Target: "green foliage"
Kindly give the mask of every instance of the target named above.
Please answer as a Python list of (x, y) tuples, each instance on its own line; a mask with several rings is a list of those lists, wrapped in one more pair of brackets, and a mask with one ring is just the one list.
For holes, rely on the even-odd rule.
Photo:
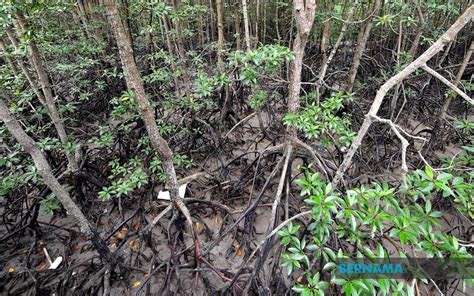
[(120, 165), (119, 161), (116, 159), (112, 160), (109, 164), (112, 174), (108, 179), (116, 179), (110, 186), (102, 188), (102, 191), (99, 192), (99, 198), (104, 201), (108, 200), (114, 196), (119, 197), (128, 195), (134, 191), (134, 190), (139, 189), (144, 185), (148, 183), (148, 175), (144, 172), (142, 168), (142, 164), (141, 160), (137, 156), (124, 165)]
[(260, 109), (266, 102), (268, 98), (268, 96), (267, 92), (261, 89), (256, 89), (254, 93), (248, 103), (251, 108), (255, 110)]
[[(336, 258), (385, 258), (390, 254), (384, 244), (397, 245), (398, 257), (406, 257), (406, 250), (413, 249), (421, 256), (447, 258), (445, 257), (466, 258), (471, 256), (465, 247), (459, 244), (456, 237), (443, 233), (440, 224), (441, 212), (433, 209), (432, 197), (441, 191), (446, 197), (457, 191), (456, 186), (461, 185), (464, 191), (468, 183), (460, 179), (454, 182), (452, 176), (446, 173), (436, 174), (428, 167), (423, 171), (418, 171), (411, 175), (409, 189), (405, 192), (399, 191), (385, 183), (373, 185), (369, 187), (363, 186), (346, 191), (343, 195), (333, 192), (331, 186), (320, 179), (318, 174), (305, 169), (305, 177), (296, 181), (302, 188), (301, 195), (306, 196), (305, 203), (311, 206), (311, 221), (305, 233), (301, 233), (299, 225), (289, 224), (277, 233), (281, 236), (281, 243), (287, 250), (282, 254), (281, 265), (286, 267), (289, 273), (299, 270), (304, 273), (304, 281), (296, 284), (293, 290), (303, 295), (323, 295), (330, 288), (328, 283), (320, 278), (330, 279), (330, 283), (338, 287), (348, 295), (370, 294), (399, 295), (409, 295), (412, 287), (393, 279), (349, 279), (335, 278)], [(344, 242), (342, 247), (336, 250), (331, 242), (336, 234), (339, 242)], [(472, 284), (472, 280), (465, 280), (465, 284)], [(401, 196), (408, 198), (404, 202)], [(350, 244), (356, 248), (348, 248)], [(312, 267), (309, 262), (316, 263)], [(419, 203), (419, 196), (423, 202)]]
[(302, 108), (302, 111), (297, 114), (288, 114), (284, 117), (283, 122), (286, 125), (293, 125), (302, 130), (306, 136), (306, 137), (311, 138), (321, 139), (323, 144), (328, 148), (331, 144), (340, 146), (344, 149), (349, 147), (355, 135), (350, 128), (351, 123), (349, 119), (340, 117), (335, 115), (343, 106), (344, 102), (349, 100), (352, 98), (352, 94), (344, 94), (340, 92), (335, 95), (322, 102), (319, 105), (315, 102), (311, 102)]
[(125, 121), (129, 121), (134, 120), (138, 118), (138, 105), (136, 102), (133, 92), (125, 91), (120, 97), (111, 99), (111, 103), (114, 107), (110, 115), (114, 118), (118, 118), (123, 117)]
[(470, 134), (474, 132), (474, 122), (471, 121), (466, 119), (462, 119), (464, 120), (459, 120), (454, 122), (454, 126), (459, 129), (461, 129), (464, 134)]
[(230, 64), (240, 68), (240, 79), (243, 81), (244, 85), (257, 85), (257, 76), (260, 74), (275, 74), (283, 62), (292, 60), (294, 56), (292, 52), (289, 48), (276, 44), (271, 45), (263, 45), (254, 50), (242, 51), (235, 51), (229, 59)]
[(115, 140), (115, 137), (109, 126), (99, 126), (98, 129), (99, 134), (98, 136), (94, 136), (89, 140), (90, 142), (95, 144), (102, 148), (111, 147)]
[(54, 194), (49, 194), (48, 196), (40, 201), (40, 212), (46, 215), (53, 215), (55, 211), (56, 211), (62, 208), (59, 202)]
[(193, 167), (196, 166), (196, 165), (192, 159), (185, 155), (175, 154), (173, 158), (173, 164), (178, 167), (180, 167), (188, 169)]
[[(108, 163), (111, 169), (111, 174), (108, 178), (112, 181), (110, 186), (103, 187), (101, 191), (98, 193), (99, 197), (102, 201), (107, 201), (113, 197), (130, 196), (136, 190), (147, 184), (152, 177), (147, 173), (145, 166), (142, 162), (139, 157), (136, 156), (121, 166), (119, 159), (114, 159)], [(167, 178), (162, 166), (161, 160), (157, 156), (153, 157), (148, 166), (150, 171), (157, 176), (158, 181), (164, 182)], [(194, 161), (185, 155), (175, 154), (173, 160), (174, 165), (178, 168), (182, 168), (189, 169), (195, 166)], [(143, 145), (149, 145), (146, 141), (147, 137), (141, 139)]]

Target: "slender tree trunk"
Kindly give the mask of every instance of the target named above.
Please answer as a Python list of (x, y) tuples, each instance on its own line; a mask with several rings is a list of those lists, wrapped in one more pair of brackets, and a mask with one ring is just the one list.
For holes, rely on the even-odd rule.
[(82, 23), (84, 33), (88, 39), (92, 38), (92, 36), (90, 32), (89, 33), (89, 28), (90, 26), (86, 11), (82, 2), (82, 0), (78, 0), (77, 2), (79, 10), (79, 17)]
[[(185, 49), (183, 40), (182, 35), (182, 30), (180, 21), (178, 19), (174, 19), (172, 20), (175, 30), (176, 28), (176, 42), (178, 50), (179, 56), (184, 62), (185, 56)], [(176, 0), (171, 0), (171, 1), (174, 11), (175, 11), (179, 10), (177, 5)]]
[(245, 41), (246, 45), (246, 49), (249, 50), (251, 49), (250, 36), (249, 21), (248, 17), (247, 0), (242, 0), (242, 7), (244, 23)]
[(354, 3), (350, 11), (348, 16), (341, 29), (341, 31), (335, 44), (329, 55), (324, 62), (321, 68), (319, 73), (318, 78), (316, 85), (316, 89), (317, 99), (319, 103), (320, 97), (320, 88), (323, 84), (325, 75), (328, 68), (338, 49), (340, 44), (342, 41), (347, 30), (348, 26), (352, 21), (353, 17), (358, 5), (358, 0), (354, 0)]
[(240, 6), (239, 1), (241, 0), (237, 0), (235, 4), (236, 8), (234, 14), (235, 29), (236, 45), (237, 50), (240, 50), (241, 48), (241, 21)]
[(149, 137), (151, 145), (159, 157), (163, 164), (163, 168), (167, 176), (171, 194), (170, 197), (173, 203), (185, 216), (191, 231), (194, 236), (194, 231), (191, 217), (182, 199), (178, 193), (178, 184), (175, 169), (173, 163), (173, 153), (165, 139), (160, 134), (156, 121), (154, 110), (149, 101), (144, 89), (144, 84), (139, 72), (133, 56), (133, 51), (131, 45), (120, 20), (119, 12), (117, 8), (114, 0), (104, 0), (106, 14), (112, 29), (113, 29), (119, 50), (121, 62), (125, 76), (127, 88), (135, 93), (137, 102)]
[(208, 38), (208, 43), (212, 42), (214, 40), (215, 32), (215, 16), (213, 1), (211, 0), (209, 0), (209, 11), (210, 9), (208, 25), (209, 28), (208, 33), (209, 31)]
[(216, 0), (217, 23), (218, 31), (218, 64), (221, 74), (223, 71), (223, 66), (224, 58), (223, 60), (224, 48), (224, 30), (223, 17), (222, 4), (222, 0)]
[[(27, 79), (35, 94), (40, 102), (43, 106), (47, 107), (47, 105), (44, 96), (42, 92), (39, 88), (36, 82), (35, 77), (32, 76), (25, 63), (21, 57), (20, 56), (17, 60), (17, 61), (23, 73)], [(6, 28), (7, 35), (9, 38), (15, 50), (18, 50), (17, 42), (13, 33), (10, 29)]]
[(67, 191), (63, 188), (54, 175), (46, 159), (36, 144), (26, 133), (21, 126), (18, 121), (10, 112), (3, 99), (0, 99), (0, 117), (9, 131), (20, 144), (27, 153), (33, 158), (38, 174), (42, 177), (43, 181), (51, 190), (68, 213), (70, 215), (77, 221), (82, 233), (84, 233), (91, 241), (96, 249), (102, 257), (108, 261), (112, 261), (112, 255), (105, 243), (95, 231), (92, 227), (88, 220), (77, 205), (72, 199)]
[(12, 59), (8, 56), (7, 49), (3, 40), (1, 38), (0, 40), (0, 50), (3, 51), (4, 55), (3, 56), (6, 60), (10, 67), (15, 77), (18, 76), (18, 71), (15, 64)]
[[(49, 78), (42, 64), (38, 49), (32, 38), (28, 43), (30, 51), (30, 57), (39, 79), (41, 87), (42, 88), (49, 114), (54, 125), (57, 131), (59, 137), (61, 141), (64, 145), (68, 143), (68, 139), (61, 116), (56, 107), (55, 103), (52, 89)], [(66, 153), (69, 169), (73, 172), (79, 171), (79, 167), (73, 153)], [(16, 19), (21, 27), (17, 29), (27, 28), (27, 23), (23, 16), (19, 13), (16, 14)]]
[(267, 23), (266, 21), (267, 19), (267, 5), (266, 0), (262, 0), (263, 6), (263, 34), (261, 39), (264, 44), (266, 40)]
[[(203, 17), (201, 12), (199, 12), (197, 13), (198, 23), (198, 29), (197, 27), (199, 39), (199, 43), (202, 47), (204, 45), (205, 41), (203, 22)], [(202, 5), (202, 0), (197, 0), (197, 5)]]
[(256, 48), (258, 47), (259, 37), (259, 30), (260, 12), (260, 0), (256, 0), (256, 13), (255, 30), (255, 44), (254, 48)]
[(277, 34), (277, 39), (278, 41), (282, 39), (281, 38), (279, 27), (279, 20), (278, 22), (279, 17), (278, 2), (275, 2), (275, 18), (274, 18), (276, 34)]
[(416, 58), (417, 51), (420, 43), (420, 40), (424, 32), (425, 14), (420, 7), (417, 7), (417, 8), (419, 19), (416, 30), (416, 33), (413, 41), (410, 48), (409, 53), (412, 61)]
[[(352, 92), (352, 90), (358, 70), (362, 56), (365, 50), (366, 44), (369, 38), (372, 27), (375, 21), (375, 12), (374, 14), (365, 27), (361, 28), (361, 32), (359, 34), (358, 43), (354, 53), (353, 63), (349, 72), (349, 77), (345, 89), (346, 92)], [(380, 0), (375, 0), (373, 3), (373, 7), (372, 11), (376, 12), (374, 11), (379, 8)]]
[(122, 24), (126, 32), (127, 36), (129, 39), (133, 49), (133, 40), (132, 29), (129, 16), (129, 10), (127, 0), (121, 0), (121, 6), (123, 6), (123, 9), (125, 13), (125, 18), (126, 19), (122, 20)]
[[(392, 120), (396, 113), (396, 109), (398, 102), (399, 95), (399, 91), (401, 86), (401, 82), (395, 87), (390, 106), (389, 114), (390, 120)], [(396, 53), (396, 57), (397, 67), (400, 67), (400, 58), (402, 42), (403, 30), (403, 23), (404, 22), (400, 21), (399, 26), (399, 31), (397, 44)]]
[[(170, 66), (173, 73), (176, 73), (177, 69), (176, 63), (175, 61), (175, 57), (172, 44), (170, 35), (171, 35), (168, 23), (167, 24), (167, 20), (163, 15), (162, 19), (162, 23), (164, 28), (164, 35), (169, 53), (171, 56)], [(175, 86), (175, 94), (180, 97), (182, 91), (181, 84), (179, 81), (178, 77), (174, 76), (173, 77), (173, 78)]]
[[(303, 63), (303, 59), (306, 45), (308, 40), (308, 36), (313, 24), (316, 10), (316, 4), (315, 0), (305, 0), (294, 0), (294, 9), (297, 32), (293, 45), (293, 51), (295, 58), (291, 64), (291, 71), (289, 87), (288, 104), (288, 112), (291, 114), (295, 114), (299, 111), (300, 105), (300, 97), (299, 99), (301, 84), (301, 75)], [(295, 127), (291, 126), (286, 130), (290, 137), (297, 137), (297, 131)]]
[[(457, 86), (458, 85), (470, 60), (474, 50), (474, 41), (472, 41), (470, 46), (464, 57), (463, 61), (458, 71), (454, 81), (452, 85)], [(452, 101), (452, 99), (456, 97), (455, 93), (448, 95), (442, 107), (441, 114), (441, 118), (445, 118), (451, 101)]]
[[(328, 17), (327, 19), (323, 21), (322, 27), (321, 46), (321, 51), (323, 55), (323, 59), (322, 63), (324, 66), (327, 62), (328, 58), (328, 50), (330, 39), (330, 23), (331, 17)], [(326, 11), (330, 13), (332, 11), (333, 7), (333, 2), (328, 2)]]

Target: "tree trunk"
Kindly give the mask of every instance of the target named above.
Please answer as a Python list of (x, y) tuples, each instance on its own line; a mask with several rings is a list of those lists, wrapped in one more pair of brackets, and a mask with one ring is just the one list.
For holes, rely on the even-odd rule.
[(89, 39), (93, 38), (90, 32), (89, 31), (89, 27), (90, 25), (88, 20), (86, 11), (82, 2), (82, 0), (78, 0), (77, 2), (79, 10), (79, 16), (82, 23), (84, 32), (87, 38)]
[[(44, 94), (45, 100), (48, 110), (49, 115), (56, 129), (61, 142), (64, 145), (69, 142), (67, 136), (60, 114), (57, 109), (54, 100), (53, 93), (49, 78), (42, 64), (38, 49), (33, 39), (29, 40), (28, 44), (30, 51), (30, 55), (31, 61), (37, 73), (40, 84)], [(68, 166), (71, 171), (75, 172), (79, 170), (79, 167), (73, 153), (65, 153), (68, 160)], [(17, 29), (23, 29), (27, 27), (26, 21), (21, 13), (16, 13), (16, 19), (21, 28)]]
[(71, 198), (68, 192), (63, 188), (54, 175), (46, 159), (31, 137), (28, 136), (14, 116), (10, 112), (3, 99), (0, 99), (0, 117), (9, 131), (27, 153), (32, 157), (38, 173), (42, 178), (44, 183), (48, 186), (63, 206), (69, 215), (75, 218), (82, 232), (89, 238), (100, 255), (109, 262), (112, 261), (112, 255), (105, 243), (95, 231), (85, 216), (75, 202)]
[(235, 31), (236, 43), (236, 49), (239, 50), (241, 49), (241, 20), (240, 9), (239, 0), (237, 0), (235, 4), (236, 6), (234, 14)]
[[(163, 15), (162, 20), (162, 21), (164, 29), (164, 35), (169, 53), (171, 56), (170, 66), (173, 73), (176, 73), (177, 69), (175, 61), (175, 56), (173, 52), (173, 47), (170, 36), (171, 35), (168, 23), (167, 24), (167, 20)], [(178, 96), (182, 95), (181, 94), (181, 85), (178, 78), (174, 75), (173, 74), (173, 78), (175, 86), (175, 94)]]
[[(179, 55), (179, 56), (184, 62), (185, 56), (185, 49), (183, 40), (182, 35), (181, 22), (177, 19), (173, 19), (172, 21), (176, 30), (176, 42)], [(178, 7), (176, 3), (176, 0), (171, 0), (174, 11), (178, 11)]]
[[(294, 0), (294, 9), (297, 32), (293, 45), (293, 51), (295, 58), (291, 64), (291, 72), (289, 85), (288, 104), (288, 113), (295, 114), (299, 111), (300, 105), (300, 97), (299, 99), (301, 84), (301, 76), (305, 47), (308, 40), (308, 36), (313, 24), (316, 10), (316, 4), (315, 0), (307, 0), (305, 5), (304, 0)], [(291, 137), (297, 137), (297, 131), (294, 126), (289, 126), (286, 133)]]
[(249, 24), (248, 13), (247, 4), (247, 0), (242, 0), (242, 7), (244, 23), (245, 40), (246, 46), (246, 50), (250, 50), (251, 48), (250, 37)]
[(374, 6), (372, 10), (373, 15), (365, 27), (361, 28), (361, 30), (359, 34), (358, 43), (354, 53), (353, 63), (349, 72), (349, 77), (345, 89), (346, 92), (352, 92), (352, 90), (358, 70), (362, 56), (365, 50), (366, 44), (369, 38), (372, 27), (375, 21), (375, 10), (379, 8), (380, 0), (375, 0), (373, 3)]
[(223, 57), (224, 51), (224, 28), (223, 19), (222, 4), (222, 0), (216, 0), (217, 23), (218, 31), (218, 54), (217, 52), (218, 60), (218, 66), (221, 73), (224, 71), (223, 66), (224, 61)]
[(7, 53), (7, 49), (3, 40), (1, 38), (0, 40), (0, 50), (4, 52), (4, 53), (3, 57), (5, 58), (11, 69), (15, 77), (18, 76), (18, 71), (13, 60), (9, 57)]
[[(331, 17), (329, 17), (323, 21), (322, 29), (321, 46), (321, 51), (323, 55), (323, 60), (322, 64), (324, 65), (327, 63), (328, 57), (328, 50), (330, 39), (330, 23)], [(332, 11), (333, 7), (333, 2), (328, 2), (326, 11), (330, 13)], [(348, 24), (344, 22), (344, 26), (346, 26)]]
[[(457, 86), (461, 80), (463, 74), (470, 60), (474, 50), (474, 41), (472, 41), (470, 47), (464, 56), (463, 61), (458, 71), (454, 81), (452, 85)], [(447, 97), (442, 107), (441, 114), (441, 118), (445, 118), (446, 116), (447, 111), (452, 100), (452, 99), (456, 97), (455, 93), (451, 94), (451, 92)]]
[[(42, 92), (39, 88), (35, 80), (35, 79), (30, 73), (25, 63), (20, 56), (17, 60), (18, 65), (19, 64), (22, 71), (29, 83), (38, 99), (43, 106), (47, 107), (47, 105), (44, 96)], [(13, 46), (16, 51), (18, 50), (17, 42), (13, 33), (10, 29), (6, 28), (5, 30)]]
[[(197, 15), (198, 23), (197, 21), (198, 25), (197, 31), (198, 29), (199, 43), (202, 47), (203, 46), (205, 42), (203, 22), (203, 17), (201, 12), (198, 12)], [(197, 5), (202, 5), (202, 0), (197, 0)]]
[(255, 30), (255, 47), (253, 48), (257, 48), (258, 47), (259, 37), (259, 30), (260, 12), (260, 0), (256, 0), (256, 13)]
[[(324, 62), (321, 68), (319, 73), (315, 91), (317, 95), (318, 103), (320, 99), (320, 88), (323, 84), (325, 75), (329, 65), (334, 57), (340, 44), (342, 41), (347, 30), (348, 26), (352, 21), (355, 12), (358, 5), (358, 0), (354, 0), (354, 3), (350, 11), (346, 21), (344, 22), (337, 40), (329, 55), (325, 60), (323, 59)], [(324, 52), (325, 55), (328, 54)]]
[(151, 145), (159, 157), (163, 164), (163, 168), (167, 176), (171, 194), (170, 197), (175, 206), (180, 209), (185, 216), (191, 231), (194, 232), (193, 226), (190, 214), (178, 193), (178, 184), (175, 169), (173, 163), (173, 153), (165, 139), (161, 136), (156, 123), (155, 113), (149, 101), (144, 89), (144, 85), (135, 62), (132, 48), (128, 38), (120, 20), (119, 12), (117, 8), (114, 0), (104, 0), (105, 9), (108, 20), (114, 32), (126, 81), (127, 88), (135, 93), (137, 102), (149, 137)]

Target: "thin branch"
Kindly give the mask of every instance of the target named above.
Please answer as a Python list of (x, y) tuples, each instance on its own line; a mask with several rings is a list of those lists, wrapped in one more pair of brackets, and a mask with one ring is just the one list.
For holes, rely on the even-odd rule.
[(465, 93), (452, 83), (437, 72), (425, 64), (421, 66), (421, 68), (430, 74), (438, 79), (449, 87), (468, 102), (472, 105), (474, 105), (474, 100), (472, 99)]

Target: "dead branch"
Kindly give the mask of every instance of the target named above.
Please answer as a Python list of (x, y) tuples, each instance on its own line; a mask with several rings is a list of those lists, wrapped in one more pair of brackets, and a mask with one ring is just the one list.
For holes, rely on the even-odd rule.
[(461, 29), (468, 23), (471, 21), (474, 15), (474, 5), (471, 5), (458, 19), (442, 36), (419, 57), (400, 72), (391, 78), (378, 90), (375, 98), (369, 111), (366, 115), (363, 123), (358, 133), (346, 155), (343, 162), (338, 169), (332, 182), (332, 187), (335, 189), (342, 179), (344, 174), (351, 164), (353, 156), (361, 144), (364, 137), (371, 125), (373, 120), (381, 106), (388, 91), (422, 66), (435, 55), (441, 51), (445, 45), (453, 40)]

